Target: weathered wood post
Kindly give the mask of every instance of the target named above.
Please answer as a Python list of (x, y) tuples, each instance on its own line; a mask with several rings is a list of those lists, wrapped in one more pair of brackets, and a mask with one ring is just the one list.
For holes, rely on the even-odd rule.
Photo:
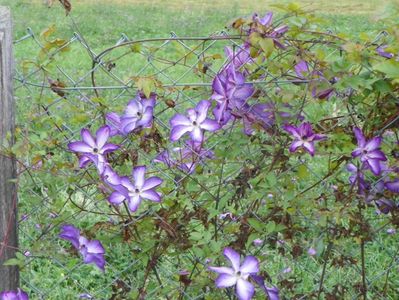
[[(16, 178), (16, 173), (15, 160), (0, 152), (0, 291), (5, 290), (14, 290), (18, 287), (19, 281), (19, 275), (17, 266), (2, 266), (5, 261), (15, 256), (18, 241), (17, 236), (17, 194), (15, 181), (11, 180)], [(0, 6), (0, 145), (9, 145), (14, 143), (15, 109), (13, 94), (13, 64), (12, 41), (12, 29), (11, 14), (9, 8)]]

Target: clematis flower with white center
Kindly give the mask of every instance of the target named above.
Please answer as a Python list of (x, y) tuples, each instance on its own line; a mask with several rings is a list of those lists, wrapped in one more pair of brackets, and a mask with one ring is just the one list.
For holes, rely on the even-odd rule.
[(374, 175), (380, 175), (383, 168), (382, 161), (386, 161), (387, 159), (385, 155), (382, 151), (380, 147), (381, 147), (382, 137), (374, 137), (367, 141), (363, 133), (360, 128), (356, 127), (353, 130), (358, 144), (356, 149), (352, 153), (352, 157), (360, 157), (360, 160), (364, 165), (368, 166)]
[(92, 135), (88, 129), (82, 129), (81, 132), (82, 141), (77, 141), (69, 143), (68, 146), (69, 150), (84, 154), (79, 158), (79, 163), (81, 168), (85, 167), (89, 162), (93, 162), (96, 166), (100, 174), (103, 173), (107, 163), (105, 155), (118, 149), (119, 149), (119, 146), (111, 143), (107, 143), (108, 139), (110, 136), (110, 128), (106, 125), (101, 127), (97, 130), (95, 138)]
[(180, 114), (176, 114), (170, 121), (171, 128), (171, 133), (170, 140), (173, 142), (179, 140), (184, 134), (189, 133), (192, 141), (197, 142), (202, 142), (204, 138), (204, 130), (213, 132), (220, 129), (220, 125), (214, 120), (207, 118), (208, 111), (211, 105), (209, 101), (205, 100), (201, 100), (197, 105), (195, 109), (191, 108), (187, 110), (188, 117)]
[(138, 166), (133, 168), (132, 175), (134, 180), (133, 182), (127, 177), (120, 177), (120, 185), (114, 185), (113, 187), (115, 191), (111, 194), (109, 198), (109, 202), (115, 205), (120, 205), (123, 201), (127, 201), (128, 206), (131, 211), (134, 212), (137, 210), (143, 198), (155, 202), (161, 202), (161, 194), (154, 189), (164, 181), (160, 178), (155, 176), (145, 179), (146, 166)]
[(231, 248), (226, 247), (223, 252), (224, 256), (230, 261), (232, 267), (208, 267), (208, 269), (215, 272), (219, 274), (215, 282), (217, 288), (225, 288), (229, 287), (236, 286), (236, 293), (239, 300), (249, 300), (253, 297), (255, 290), (254, 285), (248, 281), (250, 275), (254, 275), (259, 272), (259, 262), (257, 258), (253, 256), (246, 256), (241, 265), (240, 255), (236, 251)]
[(315, 152), (314, 142), (320, 140), (326, 139), (326, 136), (322, 134), (314, 134), (312, 127), (310, 122), (304, 122), (297, 127), (292, 125), (283, 125), (283, 129), (289, 133), (295, 138), (291, 145), (289, 149), (290, 152), (295, 152), (299, 147), (303, 147), (313, 157)]

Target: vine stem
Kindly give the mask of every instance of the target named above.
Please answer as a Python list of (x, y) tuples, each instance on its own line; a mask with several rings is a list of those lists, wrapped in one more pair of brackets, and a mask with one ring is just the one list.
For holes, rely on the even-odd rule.
[(367, 298), (367, 291), (366, 276), (365, 259), (365, 243), (363, 239), (362, 238), (361, 245), (361, 255), (362, 273), (362, 289), (363, 299), (366, 300)]
[(319, 286), (318, 295), (318, 300), (320, 300), (321, 293), (323, 289), (323, 285), (325, 277), (326, 270), (328, 259), (332, 249), (333, 243), (331, 242), (329, 242), (324, 259), (323, 269), (322, 272)]

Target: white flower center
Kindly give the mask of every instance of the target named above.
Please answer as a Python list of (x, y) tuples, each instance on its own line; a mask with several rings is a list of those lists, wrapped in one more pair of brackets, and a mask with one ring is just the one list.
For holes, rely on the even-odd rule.
[(129, 196), (132, 197), (140, 196), (141, 192), (139, 189), (135, 188), (134, 190), (129, 192)]

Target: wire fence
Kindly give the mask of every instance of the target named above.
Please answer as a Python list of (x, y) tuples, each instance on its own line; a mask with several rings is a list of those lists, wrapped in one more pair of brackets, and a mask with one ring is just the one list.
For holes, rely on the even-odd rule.
[[(313, 158), (305, 155), (288, 157), (281, 153), (279, 162), (273, 159), (282, 138), (277, 129), (271, 128), (267, 133), (245, 137), (236, 123), (208, 137), (205, 154), (199, 154), (200, 165), (191, 173), (156, 162), (159, 151), (174, 153), (176, 146), (184, 148), (184, 143), (167, 143), (170, 131), (169, 118), (210, 97), (212, 90), (212, 80), (229, 61), (224, 54), (224, 47), (230, 47), (235, 52), (243, 51), (243, 37), (221, 32), (205, 37), (180, 37), (173, 33), (170, 37), (131, 41), (125, 34), (115, 41), (115, 45), (101, 52), (93, 50), (78, 32), (68, 40), (53, 39), (50, 31), (38, 35), (28, 28), (27, 34), (15, 41), (16, 61), (15, 91), (18, 111), (17, 120), (17, 141), (14, 150), (18, 158), (20, 263), (22, 286), (36, 299), (233, 299), (233, 291), (216, 289), (207, 266), (223, 262), (216, 258), (225, 245), (240, 249), (244, 247), (252, 254), (262, 258), (262, 268), (267, 279), (281, 290), (281, 297), (288, 299), (342, 299), (359, 299), (364, 292), (363, 277), (371, 299), (395, 299), (399, 292), (397, 237), (386, 232), (389, 223), (385, 214), (375, 214), (375, 208), (367, 207), (366, 222), (359, 220), (360, 215), (340, 215), (339, 210), (356, 200), (345, 198), (342, 191), (336, 189), (337, 183), (349, 183), (345, 156), (337, 157), (321, 148), (320, 154)], [(159, 94), (154, 113), (154, 125), (150, 130), (123, 138), (121, 151), (109, 157), (121, 173), (129, 174), (133, 165), (146, 165), (150, 173), (165, 179), (162, 186), (163, 202), (158, 205), (146, 204), (134, 214), (108, 203), (109, 190), (99, 181), (94, 165), (84, 170), (77, 167), (77, 158), (66, 149), (69, 142), (79, 140), (81, 127), (95, 130), (105, 122), (105, 114), (112, 111), (122, 112), (128, 101), (136, 96), (137, 90), (149, 87)], [(288, 84), (296, 91), (295, 81), (284, 74), (277, 76), (261, 62), (255, 62), (254, 71), (266, 74), (251, 82), (271, 104), (270, 112), (276, 120), (284, 113), (299, 114), (310, 120), (318, 112), (327, 116), (317, 123), (320, 132), (329, 132), (350, 121), (353, 116), (328, 103), (320, 109), (305, 96), (293, 104), (274, 100)], [(83, 263), (70, 246), (58, 237), (62, 224), (73, 224), (84, 232), (86, 236), (100, 240), (106, 249), (106, 272), (102, 273)], [(349, 229), (366, 223), (370, 228), (357, 228), (358, 232), (367, 231), (370, 241), (363, 245)], [(329, 56), (339, 56), (339, 49), (331, 46)], [(217, 163), (204, 157), (212, 152)], [(249, 139), (261, 141), (255, 147)], [(302, 82), (300, 88), (307, 89), (308, 83)], [(259, 292), (256, 299), (265, 299)]]

